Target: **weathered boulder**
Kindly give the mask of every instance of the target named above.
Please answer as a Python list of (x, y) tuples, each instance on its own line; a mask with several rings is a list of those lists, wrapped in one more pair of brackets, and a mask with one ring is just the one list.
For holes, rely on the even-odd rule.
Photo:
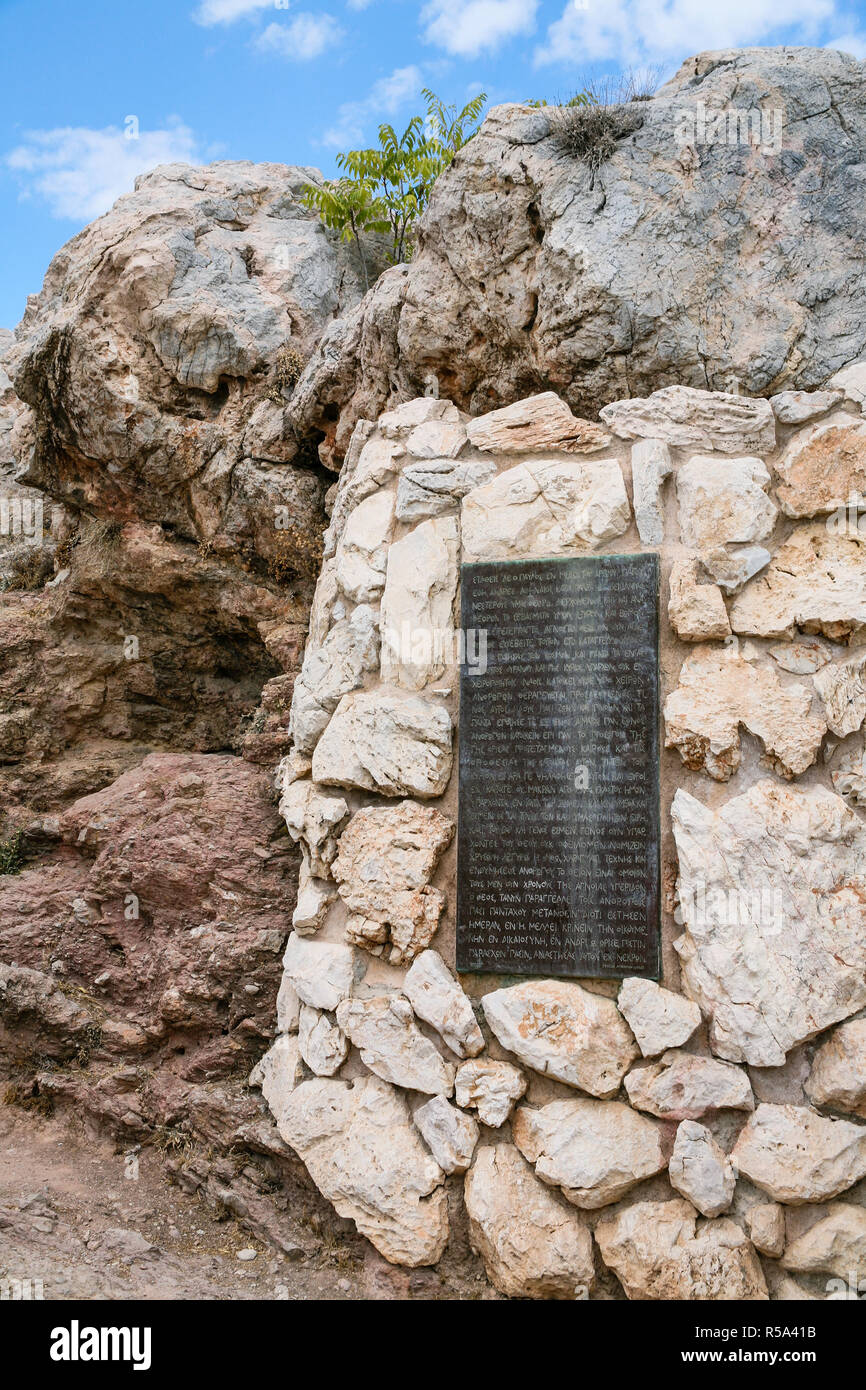
[(704, 1217), (716, 1217), (730, 1208), (736, 1183), (735, 1172), (728, 1158), (707, 1128), (692, 1121), (684, 1121), (678, 1127), (669, 1165), (669, 1178), (673, 1188), (693, 1204)]
[(679, 902), (685, 932), (674, 944), (680, 956), (685, 988), (708, 1020), (712, 1050), (729, 1061), (745, 1061), (756, 1066), (781, 1066), (789, 1049), (866, 1005), (866, 827), (842, 800), (822, 787), (792, 789), (764, 780), (714, 812), (681, 789), (675, 795), (671, 812), (679, 862)]
[(663, 1170), (667, 1166), (662, 1127), (617, 1101), (576, 1100), (553, 1102), (539, 1108), (521, 1105), (512, 1119), (512, 1138), (524, 1157), (534, 1164), (536, 1173), (544, 1182), (560, 1186), (566, 1199), (578, 1206), (592, 1210), (615, 1202), (639, 1182)]
[(639, 440), (633, 445), (631, 453), (635, 519), (642, 544), (646, 546), (660, 546), (664, 539), (664, 520), (661, 497), (663, 484), (673, 468), (669, 449), (665, 441), (649, 438)]
[(455, 517), (438, 517), (423, 522), (390, 547), (381, 611), (382, 651), (381, 673), (384, 680), (410, 690), (420, 690), (443, 675), (450, 661), (454, 623), (454, 607), (458, 577), (458, 531)]
[(458, 981), (453, 977), (436, 951), (427, 949), (418, 955), (405, 976), (403, 987), (415, 1013), (438, 1031), (451, 1050), (461, 1058), (475, 1056), (484, 1049), (484, 1038), (476, 1020), (471, 1004)]
[(820, 1202), (837, 1195), (866, 1175), (866, 1128), (847, 1121), (824, 1118), (809, 1108), (790, 1105), (760, 1104), (741, 1133), (731, 1155), (740, 1173), (775, 1200), (795, 1205), (807, 1202)]
[[(556, 131), (564, 117), (552, 108), (496, 107), (436, 185), (412, 262), (388, 271), (360, 307), (328, 330), (301, 381), (292, 406), (303, 432), (325, 431), (327, 459), (343, 455), (356, 420), (432, 389), (475, 415), (551, 388), (580, 416), (627, 394), (640, 396), (674, 383), (723, 391), (735, 380), (744, 394), (729, 396), (744, 417), (763, 406), (748, 397), (822, 386), (833, 372), (863, 352), (866, 336), (855, 174), (866, 127), (866, 108), (854, 58), (826, 49), (752, 48), (700, 54), (687, 60), (671, 82), (632, 109), (631, 129), (596, 176), (563, 148)], [(773, 120), (772, 149), (784, 138), (784, 153), (772, 160), (753, 144), (728, 138), (702, 141), (695, 130), (702, 113), (741, 106), (743, 92)], [(737, 438), (733, 453), (761, 453), (774, 416), (766, 404), (767, 426), (747, 443)], [(774, 237), (755, 240), (753, 228), (773, 223)], [(810, 255), (802, 256), (803, 226), (810, 227)], [(781, 159), (795, 171), (780, 186)]]
[(479, 1127), (475, 1120), (455, 1107), (442, 1095), (436, 1095), (416, 1109), (413, 1116), (414, 1121), (436, 1161), (445, 1173), (463, 1173), (469, 1168), (479, 1135)]
[(301, 1056), (312, 1072), (319, 1076), (334, 1076), (348, 1056), (348, 1041), (344, 1033), (328, 1014), (304, 1004), (300, 1007), (298, 1042)]
[(839, 404), (844, 398), (845, 392), (839, 389), (819, 391), (784, 391), (770, 398), (770, 404), (777, 419), (782, 425), (799, 425), (818, 416), (826, 414), (833, 406)]
[(404, 697), (368, 692), (343, 696), (314, 751), (312, 769), (314, 780), (325, 785), (376, 791), (384, 795), (431, 797), (441, 795), (447, 785), (452, 765), (452, 723), (446, 708), (418, 696)]
[(839, 1025), (817, 1049), (805, 1088), (808, 1096), (815, 1106), (825, 1106), (866, 1119), (866, 1017)]
[(630, 521), (630, 508), (621, 470), (616, 458), (577, 460), (551, 456), (532, 458), (500, 473), (497, 477), (466, 494), (461, 508), (463, 560), (474, 561), (583, 553), (626, 532)]
[(668, 1202), (638, 1202), (612, 1217), (603, 1218), (594, 1231), (604, 1262), (615, 1272), (629, 1299), (714, 1301), (765, 1300), (769, 1297), (760, 1263), (749, 1240), (738, 1225), (725, 1218), (707, 1221), (697, 1230), (697, 1213), (690, 1203), (679, 1198)]
[(866, 537), (858, 533), (836, 534), (825, 525), (805, 525), (797, 528), (775, 554), (770, 564), (747, 584), (734, 600), (729, 615), (734, 633), (763, 637), (792, 638), (798, 628), (811, 633), (821, 633), (831, 639), (842, 639), (866, 624)]
[(553, 392), (537, 394), (490, 412), (468, 424), (467, 433), (469, 441), (475, 448), (502, 453), (543, 453), (550, 450), (578, 453), (593, 453), (605, 448), (610, 442), (610, 435), (603, 429), (590, 421), (577, 419), (562, 399)]
[(363, 959), (348, 945), (317, 940), (308, 940), (291, 933), (283, 959), (284, 972), (302, 1003), (316, 1009), (334, 1011), (341, 1002), (349, 996), (364, 972)]
[(755, 543), (766, 539), (772, 531), (779, 511), (765, 491), (771, 476), (761, 459), (750, 456), (720, 459), (712, 456), (695, 455), (679, 468), (676, 481), (681, 540), (696, 551), (732, 543)]
[(659, 985), (654, 981), (638, 977), (629, 977), (622, 982), (616, 1003), (633, 1032), (643, 1057), (651, 1057), (685, 1044), (701, 1023), (700, 1009), (696, 1003)]
[(310, 755), (342, 696), (361, 687), (368, 672), (378, 669), (379, 661), (378, 620), (369, 605), (363, 604), (356, 607), (350, 616), (336, 623), (321, 646), (308, 646), (301, 671), (294, 684), (289, 727), (295, 749), (302, 754)]
[(773, 1258), (780, 1258), (785, 1248), (786, 1232), (785, 1209), (779, 1203), (759, 1203), (749, 1209), (747, 1216), (747, 1229), (753, 1244), (761, 1253)]
[(317, 1079), (304, 1082), (289, 1095), (277, 1121), (281, 1136), (303, 1159), (317, 1187), (343, 1217), (351, 1219), (388, 1261), (412, 1267), (437, 1263), (448, 1240), (449, 1226), (442, 1171), (426, 1150), (411, 1119), (405, 1100), (394, 1088), (376, 1076), (366, 1076), (351, 1082), (335, 1079)]
[(556, 980), (529, 981), (485, 995), (481, 1001), (487, 1022), (501, 1045), (534, 1070), (603, 1098), (615, 1094), (631, 1061), (640, 1054), (632, 1034), (613, 1001), (583, 989), (580, 985)]
[(507, 1062), (489, 1058), (476, 1058), (459, 1065), (455, 1079), (455, 1101), (462, 1108), (475, 1109), (481, 1122), (493, 1128), (498, 1128), (508, 1119), (516, 1101), (522, 1097), (527, 1088), (527, 1078), (518, 1068)]
[(754, 1110), (754, 1101), (748, 1076), (744, 1070), (729, 1063), (679, 1050), (666, 1051), (657, 1062), (634, 1068), (626, 1077), (624, 1083), (631, 1105), (661, 1118), (682, 1121), (693, 1121), (710, 1112), (723, 1109)]
[(681, 669), (678, 684), (664, 703), (666, 747), (676, 747), (686, 765), (696, 770), (701, 769), (716, 781), (727, 781), (740, 767), (740, 724), (762, 741), (768, 763), (787, 779), (800, 774), (815, 761), (827, 727), (823, 716), (812, 712), (813, 692), (806, 684), (783, 683), (772, 664), (759, 664), (757, 651), (702, 646), (689, 653)]
[(827, 664), (814, 676), (814, 683), (823, 703), (828, 726), (834, 734), (843, 737), (860, 729), (866, 719), (866, 654), (860, 653), (840, 663)]
[(347, 924), (347, 939), (375, 954), (387, 954), (392, 964), (405, 963), (427, 948), (438, 926), (445, 903), (444, 893), (429, 884), (437, 864), (454, 835), (454, 823), (439, 811), (408, 800), (393, 806), (369, 806), (357, 811), (342, 834), (332, 870), (341, 897), (350, 914)]
[(669, 581), (670, 592), (668, 606), (668, 617), (680, 640), (692, 642), (728, 637), (732, 632), (721, 590), (717, 585), (698, 582), (698, 559), (693, 556), (675, 562), (671, 570)]
[(465, 1200), (472, 1243), (482, 1257), (490, 1279), (505, 1296), (517, 1298), (565, 1299), (586, 1298), (594, 1283), (591, 1233), (575, 1210), (564, 1205), (533, 1173), (531, 1168), (511, 1145), (481, 1146), (465, 1181)]
[(330, 874), (330, 867), (337, 852), (337, 839), (349, 816), (349, 807), (343, 798), (322, 792), (311, 780), (299, 779), (287, 782), (283, 778), (279, 809), (292, 839), (303, 844), (309, 857), (311, 872), (318, 878), (326, 879)]
[(841, 1202), (832, 1202), (825, 1207), (819, 1220), (787, 1246), (782, 1261), (784, 1267), (795, 1272), (810, 1273), (825, 1273), (849, 1280), (854, 1290), (859, 1292), (859, 1283), (866, 1275), (866, 1211), (863, 1207)]
[(362, 1061), (376, 1075), (396, 1085), (428, 1094), (447, 1096), (453, 1094), (455, 1069), (453, 1064), (446, 1062), (434, 1044), (418, 1029), (411, 1006), (406, 999), (398, 995), (384, 995), (366, 999), (346, 999), (337, 1006), (336, 1017), (339, 1027), (360, 1051)]
[(848, 798), (851, 804), (861, 806), (866, 805), (866, 738), (863, 742), (840, 755), (831, 769), (831, 780), (836, 791), (841, 797)]
[(203, 168), (172, 164), (155, 169), (56, 255), (20, 326), (10, 368), (16, 391), (34, 412), (35, 445), (28, 473), (54, 497), (118, 519), (157, 522), (226, 553), (252, 552), (274, 535), (274, 504), (290, 506), (293, 522), (305, 524), (301, 506), (320, 506), (319, 482), (307, 472), (287, 467), (299, 449), (285, 413), (291, 390), (279, 353), (288, 347), (298, 354), (291, 371), (297, 375), (329, 321), (359, 300), (364, 287), (354, 252), (300, 203), (302, 186), (321, 177), (315, 169), (226, 161)]

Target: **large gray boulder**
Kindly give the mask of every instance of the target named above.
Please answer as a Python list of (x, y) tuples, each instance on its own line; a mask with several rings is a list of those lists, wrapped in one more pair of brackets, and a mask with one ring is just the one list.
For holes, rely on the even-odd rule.
[[(762, 395), (819, 385), (866, 346), (866, 288), (860, 211), (866, 131), (866, 68), (851, 57), (831, 50), (781, 47), (723, 51), (693, 56), (655, 97), (631, 107), (639, 128), (619, 140), (613, 156), (594, 173), (557, 141), (554, 109), (498, 106), (437, 184), (411, 265), (388, 270), (358, 308), (328, 329), (294, 397), (292, 412), (304, 432), (324, 432), (323, 462), (339, 462), (357, 419), (419, 394), (436, 391), (475, 415), (546, 388), (556, 390), (578, 414), (594, 416), (607, 402), (677, 384)], [(724, 140), (700, 125), (699, 103), (707, 115), (725, 112)]]

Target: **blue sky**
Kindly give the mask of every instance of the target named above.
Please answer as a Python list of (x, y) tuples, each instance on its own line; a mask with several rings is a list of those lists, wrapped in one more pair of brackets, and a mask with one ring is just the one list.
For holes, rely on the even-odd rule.
[(132, 185), (135, 174), (172, 159), (196, 163), (231, 158), (314, 164), (332, 174), (337, 150), (371, 142), (380, 120), (405, 121), (420, 108), (420, 87), (428, 85), (452, 102), (486, 89), (492, 102), (571, 95), (583, 74), (656, 64), (671, 73), (685, 56), (703, 49), (786, 42), (838, 46), (866, 60), (866, 2), (859, 0), (560, 0), (270, 0), (0, 0), (0, 195), (4, 233), (0, 272), (0, 326), (14, 326), (58, 247)]

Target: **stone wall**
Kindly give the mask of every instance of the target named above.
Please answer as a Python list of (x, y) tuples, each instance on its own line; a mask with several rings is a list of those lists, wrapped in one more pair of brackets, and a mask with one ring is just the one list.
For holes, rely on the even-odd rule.
[[(291, 706), (292, 751), (278, 767), (281, 810), (304, 859), (279, 1001), (277, 1040), (250, 1077), (322, 1193), (395, 1265), (436, 1265), (463, 1214), (452, 1189), (461, 1185), (471, 1240), (496, 1288), (508, 1296), (733, 1299), (830, 1297), (866, 1269), (866, 979), (866, 764), (861, 726), (866, 715), (866, 520), (845, 502), (866, 490), (865, 364), (837, 373), (825, 390), (760, 400), (676, 386), (605, 407), (600, 425), (578, 419), (550, 392), (470, 420), (447, 401), (418, 398), (356, 428), (343, 472), (328, 498), (331, 515), (304, 663)], [(645, 551), (661, 552), (663, 752), (663, 980), (582, 981), (454, 974), (458, 679), (453, 653), (423, 638), (457, 626), (460, 561)]]

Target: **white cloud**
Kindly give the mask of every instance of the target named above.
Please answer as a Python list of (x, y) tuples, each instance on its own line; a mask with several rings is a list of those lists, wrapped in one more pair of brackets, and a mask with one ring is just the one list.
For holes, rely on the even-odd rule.
[(27, 132), (24, 142), (6, 155), (3, 162), (22, 178), (24, 198), (35, 196), (46, 201), (53, 217), (88, 221), (106, 211), (120, 195), (132, 189), (136, 176), (160, 164), (176, 162), (194, 163), (203, 162), (193, 131), (178, 121), (161, 130), (141, 131), (137, 138), (131, 140), (121, 128), (109, 127), (99, 130), (82, 127), (69, 127)]
[(329, 14), (315, 15), (309, 12), (301, 12), (288, 24), (272, 23), (266, 27), (253, 43), (259, 51), (277, 54), (292, 61), (309, 61), (319, 56), (328, 48), (336, 45), (342, 39), (343, 31), (334, 17)]
[(835, 0), (789, 0), (781, 10), (776, 0), (728, 0), (723, 6), (703, 0), (583, 0), (569, 0), (559, 19), (549, 26), (545, 43), (536, 50), (535, 65), (557, 63), (584, 64), (608, 59), (627, 64), (679, 58), (702, 51), (763, 44), (784, 33), (786, 43), (815, 41), (822, 27), (835, 15)]
[(826, 48), (842, 51), (853, 56), (859, 61), (866, 61), (866, 35), (860, 34), (847, 34), (826, 44)]
[(274, 8), (274, 0), (203, 0), (191, 17), (198, 23), (204, 26), (211, 26), (217, 24), (230, 24), (243, 17), (255, 14), (261, 10)]
[(365, 125), (374, 118), (394, 115), (410, 98), (419, 97), (423, 79), (421, 69), (414, 64), (394, 70), (389, 76), (377, 80), (364, 100), (342, 104), (337, 112), (337, 123), (323, 134), (322, 142), (335, 148), (352, 146), (363, 140)]
[(421, 10), (421, 22), (425, 25), (423, 37), (452, 54), (464, 57), (472, 57), (499, 47), (505, 40), (534, 31), (538, 0), (428, 0)]
[(346, 0), (347, 8), (351, 10), (360, 11), (365, 10), (372, 2), (372, 0)]

